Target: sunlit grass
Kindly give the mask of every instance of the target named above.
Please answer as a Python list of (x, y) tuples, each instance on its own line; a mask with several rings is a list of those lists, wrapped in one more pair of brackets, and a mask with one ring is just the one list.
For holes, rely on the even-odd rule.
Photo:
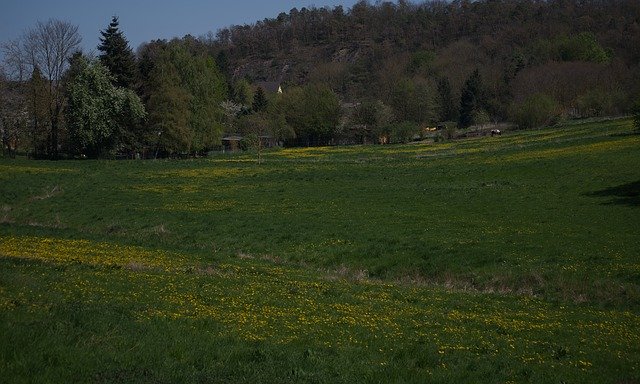
[(122, 267), (127, 266), (162, 269), (167, 271), (185, 267), (188, 258), (178, 254), (155, 250), (153, 252), (140, 247), (126, 246), (101, 242), (93, 242), (86, 240), (69, 240), (46, 237), (23, 236), (19, 237), (12, 236), (10, 237), (0, 237), (0, 255), (7, 257), (30, 259), (67, 264), (79, 263), (100, 266), (111, 266)]
[(78, 171), (70, 168), (50, 167), (44, 167), (21, 165), (4, 165), (0, 164), (0, 177), (7, 177), (11, 175), (20, 174), (60, 174), (77, 172)]
[(617, 140), (613, 140), (589, 144), (568, 146), (564, 148), (558, 148), (524, 151), (514, 154), (501, 157), (492, 161), (524, 161), (552, 159), (569, 156), (592, 155), (597, 155), (604, 152), (621, 151), (632, 149), (640, 147), (640, 137), (636, 136), (629, 136), (629, 137)]

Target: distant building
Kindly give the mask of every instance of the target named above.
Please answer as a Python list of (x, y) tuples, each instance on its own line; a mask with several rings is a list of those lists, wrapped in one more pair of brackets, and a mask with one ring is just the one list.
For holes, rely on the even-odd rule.
[(261, 135), (260, 137), (259, 135), (260, 144), (262, 148), (271, 148), (276, 147), (281, 145), (278, 142), (273, 136), (269, 135)]
[(239, 136), (227, 136), (222, 138), (223, 152), (236, 152), (240, 150), (240, 144), (243, 139), (243, 137)]
[(281, 83), (277, 81), (260, 81), (254, 83), (255, 88), (261, 88), (266, 92), (264, 93), (273, 94), (281, 94), (283, 93), (281, 85)]

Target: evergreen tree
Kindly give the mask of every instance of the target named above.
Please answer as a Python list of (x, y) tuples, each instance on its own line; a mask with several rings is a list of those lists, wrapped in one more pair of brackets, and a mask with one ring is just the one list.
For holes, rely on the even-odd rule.
[(438, 97), (439, 113), (439, 117), (440, 121), (451, 121), (455, 119), (455, 106), (450, 83), (448, 78), (444, 77), (439, 80), (437, 85)]
[(101, 52), (100, 60), (113, 76), (113, 82), (115, 86), (133, 89), (135, 80), (135, 70), (136, 66), (134, 54), (129, 46), (127, 41), (123, 34), (119, 29), (119, 22), (117, 16), (113, 16), (111, 22), (106, 30), (100, 32), (102, 36), (100, 39), (101, 43), (97, 48)]
[(248, 81), (244, 78), (235, 82), (231, 88), (230, 95), (235, 102), (240, 104), (244, 106), (248, 106), (253, 98), (253, 91)]
[(216, 64), (220, 71), (225, 77), (230, 78), (229, 74), (229, 70), (230, 66), (229, 59), (225, 51), (221, 50), (216, 57), (215, 62), (216, 60)]
[(83, 66), (86, 65), (86, 59), (82, 51), (79, 50), (72, 54), (68, 61), (69, 65), (68, 69), (65, 73), (63, 77), (63, 84), (65, 88), (68, 86), (69, 81), (77, 77), (83, 69)]
[(477, 68), (470, 76), (465, 83), (462, 89), (460, 103), (460, 110), (458, 123), (461, 128), (466, 128), (476, 123), (476, 116), (483, 115), (484, 99), (484, 92), (480, 75)]
[(255, 112), (259, 112), (263, 111), (267, 108), (268, 104), (268, 102), (265, 94), (263, 89), (260, 87), (258, 87), (255, 93), (253, 98), (252, 109)]

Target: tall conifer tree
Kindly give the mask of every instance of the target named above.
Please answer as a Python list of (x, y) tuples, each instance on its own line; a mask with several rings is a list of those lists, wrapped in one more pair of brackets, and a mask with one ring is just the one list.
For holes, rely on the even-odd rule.
[(102, 63), (109, 71), (113, 77), (113, 84), (119, 87), (133, 89), (135, 80), (135, 57), (126, 39), (123, 34), (119, 29), (119, 22), (117, 16), (113, 16), (111, 22), (106, 30), (101, 32), (102, 37), (100, 38), (101, 44), (97, 47), (101, 54), (99, 57)]
[(260, 112), (266, 109), (268, 105), (268, 101), (265, 94), (263, 89), (260, 87), (258, 87), (254, 95), (253, 99), (252, 108), (254, 112)]
[(455, 105), (452, 93), (452, 91), (449, 79), (447, 77), (443, 77), (438, 81), (437, 88), (438, 94), (437, 99), (440, 109), (439, 117), (440, 121), (452, 121), (455, 117)]
[(485, 102), (484, 91), (480, 74), (477, 68), (467, 80), (462, 88), (460, 102), (459, 126), (462, 128), (466, 128), (477, 123), (476, 116), (483, 109)]

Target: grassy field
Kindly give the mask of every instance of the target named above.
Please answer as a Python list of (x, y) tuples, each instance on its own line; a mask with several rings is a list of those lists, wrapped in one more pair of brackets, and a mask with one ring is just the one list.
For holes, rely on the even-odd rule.
[(251, 153), (183, 161), (88, 161), (46, 162), (0, 159), (0, 382), (203, 382), (465, 382), (640, 383), (640, 135), (633, 134), (630, 120), (614, 120), (450, 142), (386, 146), (284, 149), (267, 152), (259, 165)]

